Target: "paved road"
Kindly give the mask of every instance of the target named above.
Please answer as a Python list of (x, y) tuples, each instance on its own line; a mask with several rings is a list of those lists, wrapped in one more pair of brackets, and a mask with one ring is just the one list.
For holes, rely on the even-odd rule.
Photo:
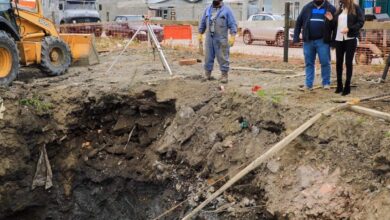
[[(276, 46), (268, 46), (263, 42), (255, 42), (251, 45), (245, 45), (242, 40), (242, 37), (238, 37), (235, 44), (231, 49), (231, 53), (238, 53), (252, 55), (266, 56), (270, 56), (283, 57), (284, 52), (284, 48)], [(302, 46), (298, 48), (289, 48), (289, 58), (293, 58), (304, 59), (303, 51)], [(170, 45), (177, 45), (188, 46), (190, 45), (195, 48), (198, 48), (196, 39), (193, 39), (193, 44), (189, 41), (176, 41), (166, 42)], [(382, 64), (384, 63), (383, 59), (374, 59), (372, 64)], [(335, 50), (332, 50), (331, 55), (332, 61), (335, 61), (336, 53), (335, 55)]]
[[(235, 46), (231, 48), (231, 52), (234, 53), (238, 53), (254, 55), (255, 55), (278, 56), (283, 57), (284, 52), (284, 48), (275, 46), (267, 46), (266, 47), (265, 42), (255, 42), (251, 45), (245, 45), (242, 41), (242, 39), (237, 39)], [(302, 48), (290, 48), (289, 51), (289, 57), (298, 58), (302, 58), (303, 60), (303, 53)]]

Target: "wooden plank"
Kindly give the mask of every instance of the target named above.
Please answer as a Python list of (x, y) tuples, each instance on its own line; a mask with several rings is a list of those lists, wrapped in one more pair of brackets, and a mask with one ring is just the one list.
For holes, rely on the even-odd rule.
[(193, 65), (198, 63), (198, 60), (196, 59), (184, 59), (179, 61), (179, 65), (184, 66)]
[(153, 20), (149, 21), (153, 24), (166, 25), (187, 25), (198, 26), (199, 24), (199, 22), (197, 21), (185, 21), (163, 20)]
[(365, 22), (365, 24), (363, 28), (364, 29), (368, 30), (379, 29), (390, 30), (390, 22), (383, 22), (372, 21), (368, 22)]
[(241, 67), (232, 67), (229, 69), (234, 70), (249, 71), (262, 72), (278, 74), (294, 74), (295, 72), (296, 71), (290, 70), (277, 69), (263, 68), (259, 68)]
[(349, 107), (349, 104), (343, 104), (329, 109), (316, 115), (293, 132), (285, 138), (270, 149), (264, 154), (255, 160), (245, 168), (237, 174), (224, 185), (214, 193), (207, 199), (191, 212), (182, 219), (185, 220), (189, 220), (193, 217), (207, 205), (216, 198), (224, 192), (243, 177), (258, 167), (267, 160), (272, 157), (277, 153), (284, 149), (286, 147), (294, 140), (324, 116), (330, 115), (335, 112)]
[(351, 110), (357, 113), (363, 114), (377, 118), (384, 119), (382, 120), (390, 121), (390, 114), (382, 112), (372, 109), (359, 106), (351, 106), (350, 109)]

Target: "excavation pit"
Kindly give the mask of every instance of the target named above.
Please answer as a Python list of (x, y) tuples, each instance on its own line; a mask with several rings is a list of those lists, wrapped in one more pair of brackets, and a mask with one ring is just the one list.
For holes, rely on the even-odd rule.
[[(222, 94), (214, 90), (206, 99), (189, 102), (158, 98), (159, 94), (148, 89), (136, 94), (110, 92), (97, 95), (81, 94), (61, 100), (68, 108), (53, 101), (54, 107), (46, 111), (28, 105), (19, 102), (20, 97), (6, 101), (7, 106), (16, 117), (9, 117), (0, 122), (2, 147), (0, 153), (3, 159), (1, 163), (0, 219), (152, 219), (182, 202), (180, 206), (165, 215), (160, 219), (179, 219), (197, 206), (252, 160), (261, 155), (305, 121), (313, 112), (303, 108), (291, 108), (269, 99), (232, 93)], [(388, 150), (389, 140), (385, 133), (388, 123), (349, 112), (339, 112), (321, 120), (292, 143), (289, 147), (241, 180), (205, 208), (199, 215), (199, 219), (268, 219), (325, 218), (363, 215), (355, 209), (366, 210), (363, 214), (368, 215), (372, 212), (364, 204), (364, 198), (370, 195), (374, 204), (379, 205), (386, 199), (375, 192), (387, 193), (389, 157)], [(31, 189), (40, 149), (45, 144), (52, 168), (54, 186), (47, 190), (43, 188)], [(49, 102), (50, 97), (45, 97), (40, 102)], [(366, 129), (373, 126), (379, 129)]]

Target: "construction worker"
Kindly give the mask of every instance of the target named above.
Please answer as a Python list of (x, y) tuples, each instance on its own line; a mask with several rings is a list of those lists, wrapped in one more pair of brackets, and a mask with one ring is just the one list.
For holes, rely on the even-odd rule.
[[(234, 44), (235, 40), (235, 36), (237, 33), (237, 23), (231, 8), (223, 4), (222, 0), (213, 0), (212, 5), (206, 8), (201, 20), (199, 27), (199, 40), (200, 44), (203, 44), (203, 34), (206, 34), (205, 51), (205, 63), (204, 67), (205, 71), (205, 76), (206, 80), (211, 80), (211, 74), (213, 70), (215, 57), (216, 57), (219, 64), (222, 75), (221, 79), (221, 83), (228, 83), (229, 61), (229, 55), (230, 49)], [(230, 29), (230, 38), (228, 33)]]

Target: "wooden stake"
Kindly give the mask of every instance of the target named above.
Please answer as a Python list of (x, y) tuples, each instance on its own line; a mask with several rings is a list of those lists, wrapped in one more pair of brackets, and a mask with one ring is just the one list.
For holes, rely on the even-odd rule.
[(351, 110), (357, 113), (363, 114), (378, 118), (388, 121), (390, 121), (390, 114), (382, 112), (372, 109), (359, 106), (351, 106), (350, 109)]
[(342, 104), (322, 112), (316, 115), (278, 143), (261, 156), (255, 160), (245, 168), (237, 174), (218, 190), (196, 208), (193, 211), (183, 218), (183, 220), (189, 220), (193, 217), (207, 205), (216, 198), (238, 181), (252, 171), (257, 168), (263, 163), (270, 158), (282, 150), (287, 146), (300, 135), (313, 125), (316, 122), (324, 116), (328, 116), (340, 110), (348, 108), (351, 105), (347, 104)]

